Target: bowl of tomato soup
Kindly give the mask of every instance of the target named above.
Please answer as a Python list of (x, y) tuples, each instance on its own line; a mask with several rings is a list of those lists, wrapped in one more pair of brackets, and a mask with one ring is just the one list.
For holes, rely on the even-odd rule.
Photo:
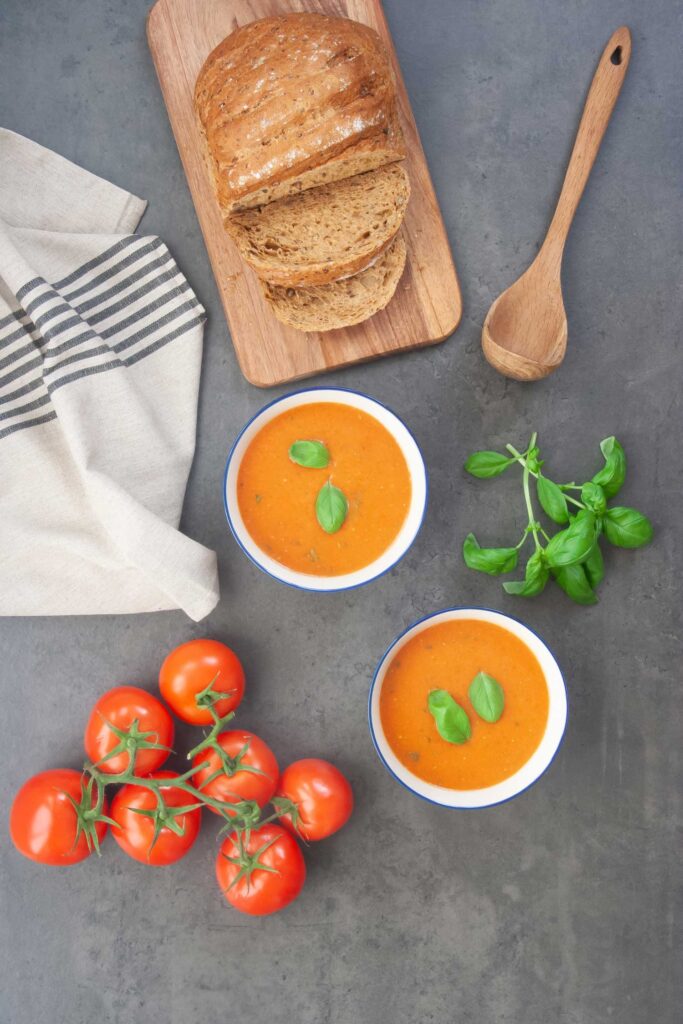
[(516, 619), (490, 609), (454, 608), (432, 614), (411, 626), (394, 641), (378, 665), (369, 695), (369, 724), (374, 745), (384, 765), (397, 780), (420, 797), (449, 808), (481, 808), (507, 801), (532, 785), (549, 766), (561, 742), (568, 716), (565, 684), (555, 658), (537, 634)]
[(322, 592), (338, 591), (366, 584), (391, 569), (410, 548), (422, 524), (427, 500), (427, 476), (424, 461), (415, 439), (401, 419), (375, 399), (355, 391), (333, 387), (302, 389), (271, 402), (251, 419), (237, 437), (227, 461), (224, 484), (225, 511), (232, 533), (245, 554), (267, 574), (293, 587)]

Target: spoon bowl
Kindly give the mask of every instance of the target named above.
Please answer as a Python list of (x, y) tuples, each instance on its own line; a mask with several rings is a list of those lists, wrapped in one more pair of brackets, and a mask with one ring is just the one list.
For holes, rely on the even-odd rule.
[(554, 371), (563, 361), (567, 345), (568, 329), (559, 276), (548, 276), (538, 257), (525, 273), (495, 300), (488, 313), (482, 330), (482, 346), (487, 361), (506, 376), (522, 381), (540, 380)]

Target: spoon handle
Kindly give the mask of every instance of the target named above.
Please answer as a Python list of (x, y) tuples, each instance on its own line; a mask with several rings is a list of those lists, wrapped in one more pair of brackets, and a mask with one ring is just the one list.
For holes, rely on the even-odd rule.
[(626, 74), (631, 54), (631, 36), (628, 27), (622, 26), (615, 31), (605, 47), (591, 84), (557, 206), (542, 249), (551, 260), (559, 264), (567, 235), (596, 157)]

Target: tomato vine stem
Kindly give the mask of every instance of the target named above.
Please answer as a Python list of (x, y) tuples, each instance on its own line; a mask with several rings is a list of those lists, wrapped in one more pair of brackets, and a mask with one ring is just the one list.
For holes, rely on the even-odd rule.
[[(154, 821), (154, 834), (150, 850), (156, 842), (162, 829), (166, 827), (180, 835), (184, 830), (178, 819), (192, 810), (207, 807), (217, 812), (224, 820), (223, 830), (237, 834), (248, 833), (261, 822), (262, 813), (259, 804), (252, 800), (241, 800), (231, 803), (211, 796), (188, 780), (210, 766), (209, 759), (178, 775), (160, 779), (134, 773), (138, 750), (150, 748), (149, 734), (139, 732), (139, 723), (135, 720), (127, 730), (115, 730), (120, 742), (115, 747), (116, 754), (126, 751), (129, 755), (128, 764), (123, 771), (114, 773), (103, 770), (102, 766), (110, 757), (96, 763), (86, 763), (83, 770), (88, 780), (83, 782), (80, 802), (72, 801), (78, 821), (79, 835), (82, 831), (90, 848), (100, 852), (96, 824), (100, 821), (118, 829), (118, 823), (103, 813), (106, 787), (130, 785), (147, 789), (153, 793), (157, 805), (154, 810), (138, 812)], [(234, 712), (220, 718), (211, 707), (214, 724), (207, 737), (189, 756), (193, 756), (210, 746), (220, 750), (222, 767), (209, 778), (214, 778), (223, 773), (229, 775), (238, 770), (248, 770), (249, 766), (240, 764), (248, 743), (236, 758), (228, 758), (215, 739), (224, 725), (234, 717)], [(164, 798), (163, 789), (179, 790), (188, 796), (190, 802), (180, 807), (172, 807)], [(93, 804), (93, 788), (97, 794)], [(152, 744), (157, 749), (161, 744)], [(224, 765), (224, 759), (231, 763)]]

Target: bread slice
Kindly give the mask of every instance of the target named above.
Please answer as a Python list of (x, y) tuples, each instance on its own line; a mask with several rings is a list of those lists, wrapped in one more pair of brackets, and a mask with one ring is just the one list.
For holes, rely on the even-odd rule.
[(305, 12), (261, 19), (239, 27), (213, 50), (200, 71), (195, 88), (195, 107), (205, 141), (210, 173), (223, 215), (267, 203), (304, 190), (351, 176), (405, 158), (405, 147), (398, 116), (395, 76), (385, 47), (376, 31), (350, 19)]
[(238, 247), (242, 257), (262, 279), (276, 285), (303, 286), (325, 284), (357, 273), (367, 267), (391, 242), (400, 228), (410, 193), (409, 178), (401, 165), (392, 164), (328, 185), (324, 185), (269, 204), (236, 214), (226, 220), (226, 228)]
[(295, 288), (262, 283), (265, 298), (271, 306), (277, 318), (287, 325), (302, 331), (323, 331), (346, 327), (362, 322), (384, 308), (393, 296), (403, 271), (406, 259), (406, 246), (400, 234), (386, 251), (379, 256), (371, 266), (353, 276), (324, 285)]

